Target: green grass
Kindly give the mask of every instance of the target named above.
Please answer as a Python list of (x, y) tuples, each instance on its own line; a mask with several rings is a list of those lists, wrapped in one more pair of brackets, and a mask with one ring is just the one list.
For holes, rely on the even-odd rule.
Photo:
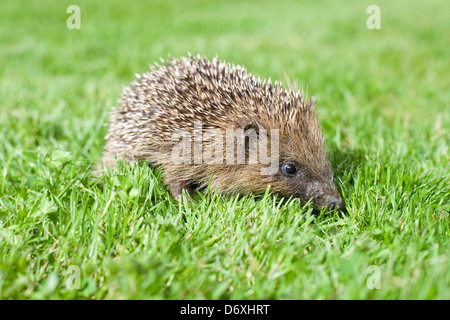
[[(449, 131), (450, 127), (450, 61), (447, 54), (450, 35), (446, 1), (377, 1), (381, 9), (381, 30), (366, 29), (367, 7), (373, 2), (321, 1), (302, 3), (295, 1), (226, 1), (158, 2), (74, 1), (81, 9), (81, 30), (66, 29), (66, 1), (11, 1), (3, 3), (0, 13), (0, 299), (117, 299), (121, 298), (194, 299), (450, 299), (449, 221), (450, 199)], [(255, 197), (197, 196), (198, 200), (188, 204), (175, 202), (162, 184), (159, 170), (152, 170), (143, 165), (127, 165), (99, 180), (92, 176), (92, 166), (101, 155), (109, 111), (119, 96), (121, 88), (160, 57), (187, 55), (187, 51), (208, 54), (242, 65), (261, 77), (284, 80), (284, 72), (318, 98), (318, 113), (337, 180), (348, 209), (346, 216), (313, 214), (310, 207), (293, 200), (274, 199), (271, 194)], [(379, 269), (380, 289), (369, 289), (371, 265)], [(80, 270), (80, 289), (71, 287), (73, 270)]]

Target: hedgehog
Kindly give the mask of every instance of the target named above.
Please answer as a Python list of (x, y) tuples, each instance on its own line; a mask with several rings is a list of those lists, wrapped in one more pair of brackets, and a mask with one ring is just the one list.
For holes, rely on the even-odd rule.
[(211, 60), (204, 56), (190, 54), (186, 57), (161, 59), (162, 64), (154, 63), (146, 73), (136, 75), (137, 79), (124, 89), (118, 105), (111, 113), (102, 162), (104, 167), (115, 167), (117, 160), (130, 161), (145, 161), (152, 167), (161, 167), (164, 184), (169, 186), (174, 199), (180, 200), (183, 194), (189, 199), (195, 186), (224, 194), (264, 194), (267, 190), (286, 198), (299, 198), (302, 203), (310, 202), (315, 209), (337, 210), (342, 211), (344, 203), (335, 186), (333, 170), (327, 157), (324, 140), (315, 113), (315, 99), (305, 97), (303, 92), (289, 84), (285, 89), (280, 82), (257, 78), (242, 66), (228, 63), (215, 57)]

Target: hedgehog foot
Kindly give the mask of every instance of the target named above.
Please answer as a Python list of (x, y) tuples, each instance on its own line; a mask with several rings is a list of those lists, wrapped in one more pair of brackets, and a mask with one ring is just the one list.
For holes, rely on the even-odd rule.
[[(192, 197), (192, 189), (190, 183), (185, 181), (176, 181), (171, 183), (170, 184), (170, 188), (172, 196), (178, 201), (180, 201), (184, 190), (186, 194), (190, 197)], [(189, 201), (189, 198), (186, 199)]]

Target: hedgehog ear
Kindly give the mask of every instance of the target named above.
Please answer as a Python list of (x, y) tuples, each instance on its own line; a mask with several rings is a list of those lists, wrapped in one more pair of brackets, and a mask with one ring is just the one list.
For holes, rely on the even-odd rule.
[(256, 164), (258, 160), (257, 159), (258, 142), (260, 138), (260, 130), (264, 129), (259, 124), (253, 121), (251, 121), (240, 127), (243, 131), (244, 146), (245, 154), (245, 163), (250, 164)]
[(249, 131), (247, 130), (253, 129), (258, 137), (259, 133), (259, 130), (260, 126), (255, 122), (249, 122), (243, 126), (243, 128), (244, 132)]

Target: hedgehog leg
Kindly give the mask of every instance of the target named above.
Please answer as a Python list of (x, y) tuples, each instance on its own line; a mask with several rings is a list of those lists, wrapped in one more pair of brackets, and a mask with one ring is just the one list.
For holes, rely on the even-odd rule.
[(170, 188), (172, 196), (178, 201), (180, 201), (183, 193), (183, 190), (190, 196), (188, 197), (192, 197), (192, 189), (190, 183), (185, 181), (175, 181), (170, 183)]

